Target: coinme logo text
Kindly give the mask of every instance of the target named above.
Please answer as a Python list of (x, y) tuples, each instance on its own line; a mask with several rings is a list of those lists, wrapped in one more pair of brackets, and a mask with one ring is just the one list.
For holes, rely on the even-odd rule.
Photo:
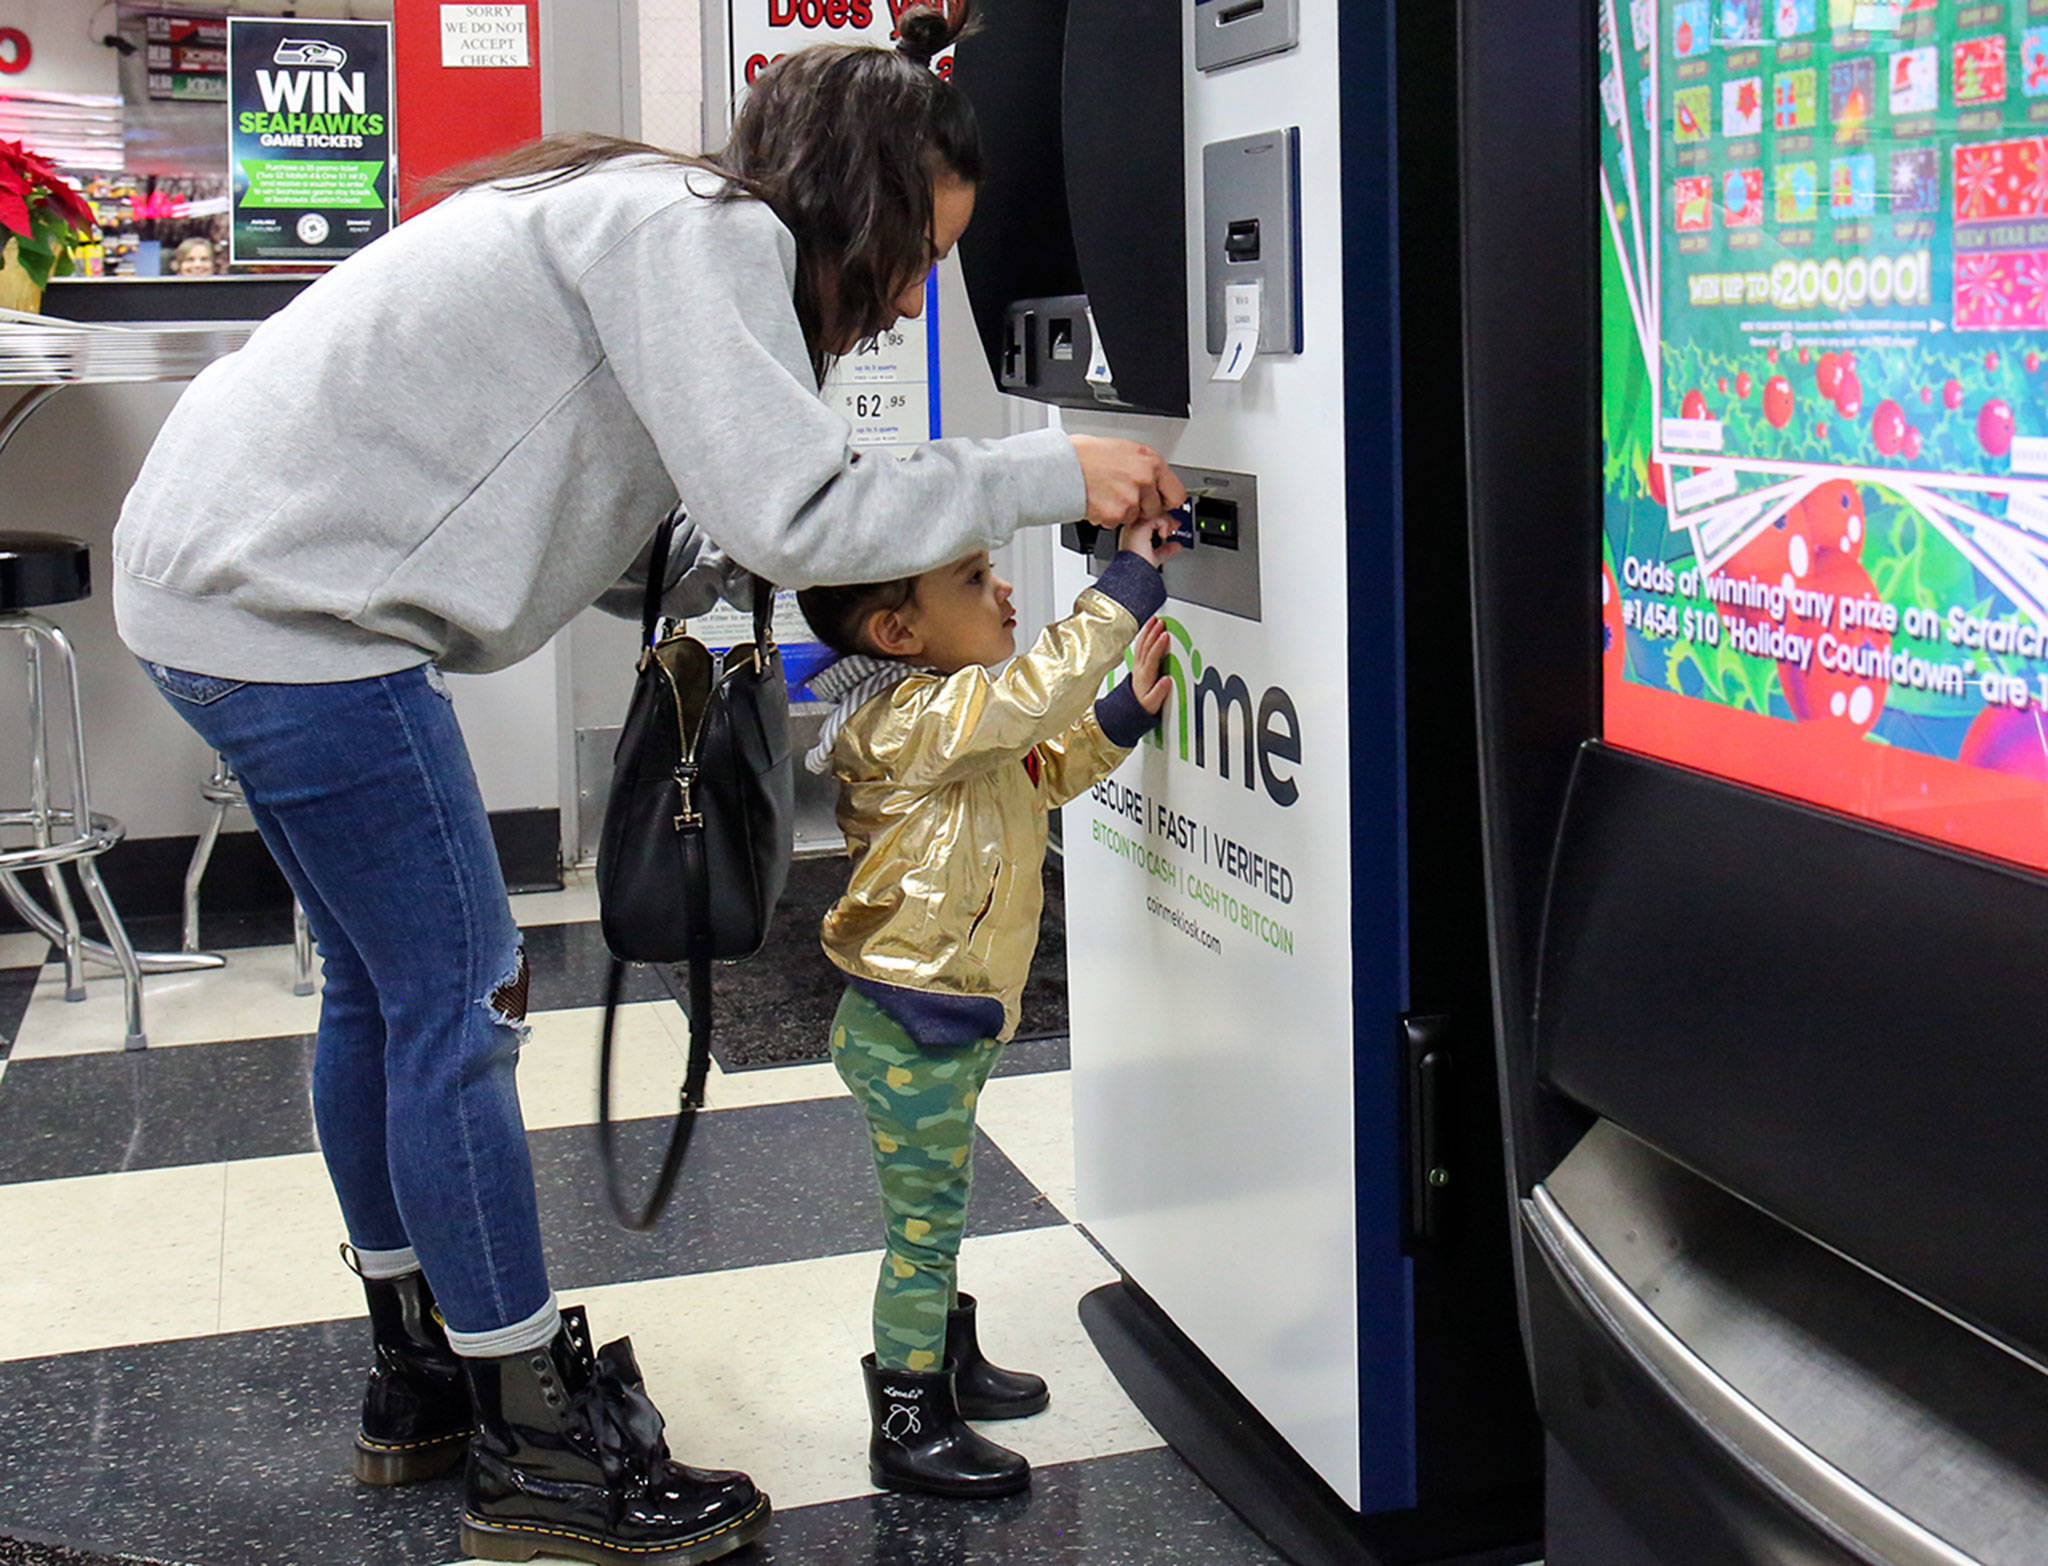
[(1270, 686), (1256, 699), (1245, 679), (1205, 661), (1184, 624), (1169, 616), (1161, 618), (1171, 640), (1162, 668), (1174, 679), (1174, 713), (1150, 736), (1148, 743), (1163, 747), (1172, 728), (1178, 758), (1224, 779), (1241, 778), (1245, 789), (1263, 788), (1270, 799), (1282, 808), (1294, 805), (1301, 794), (1294, 773), (1302, 758), (1300, 722), (1294, 702), (1283, 686)]

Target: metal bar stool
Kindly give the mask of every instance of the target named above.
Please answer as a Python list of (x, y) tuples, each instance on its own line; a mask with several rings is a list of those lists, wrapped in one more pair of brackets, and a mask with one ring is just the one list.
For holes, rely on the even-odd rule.
[[(24, 921), (63, 951), (66, 1000), (83, 1001), (85, 962), (118, 969), (123, 976), (126, 1006), (126, 1049), (145, 1048), (141, 974), (219, 967), (223, 959), (207, 954), (139, 954), (134, 948), (104, 886), (94, 861), (125, 834), (120, 822), (91, 810), (76, 660), (69, 639), (61, 629), (31, 610), (86, 599), (91, 593), (89, 548), (80, 541), (53, 535), (0, 533), (0, 631), (19, 635), (27, 650), (28, 801), (26, 809), (0, 809), (0, 893)], [(61, 676), (69, 722), (68, 792), (53, 775), (45, 655)], [(86, 938), (61, 871), (71, 865), (106, 935), (104, 942)], [(42, 906), (18, 879), (26, 871), (41, 871), (54, 913)]]
[[(201, 788), (202, 796), (214, 809), (197, 843), (185, 877), (181, 947), (186, 954), (200, 951), (199, 896), (201, 883), (229, 809), (248, 809), (241, 783), (222, 755), (215, 753), (213, 773)], [(316, 991), (312, 975), (313, 945), (304, 909), (294, 896), (293, 905), (295, 967), (293, 989), (294, 996), (310, 996)]]

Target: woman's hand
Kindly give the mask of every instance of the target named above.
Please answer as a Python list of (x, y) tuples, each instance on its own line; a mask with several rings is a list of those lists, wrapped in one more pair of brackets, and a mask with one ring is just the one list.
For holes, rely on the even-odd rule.
[(1141, 630), (1134, 644), (1134, 662), (1130, 677), (1134, 694), (1145, 711), (1154, 716), (1160, 713), (1173, 691), (1173, 679), (1160, 673), (1162, 662), (1169, 643), (1168, 633), (1159, 618), (1153, 617)]
[(1157, 517), (1186, 500), (1185, 488), (1156, 451), (1132, 441), (1074, 434), (1070, 437), (1082, 468), (1086, 493), (1086, 520), (1099, 526), (1121, 527), (1142, 517)]

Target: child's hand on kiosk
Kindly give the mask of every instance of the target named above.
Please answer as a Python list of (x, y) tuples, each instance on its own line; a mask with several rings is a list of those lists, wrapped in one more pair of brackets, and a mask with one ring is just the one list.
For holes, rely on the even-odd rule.
[(1118, 547), (1120, 551), (1132, 552), (1156, 567), (1163, 565), (1184, 547), (1170, 538), (1176, 519), (1168, 515), (1140, 519), (1119, 529)]
[(1139, 632), (1134, 645), (1134, 660), (1131, 678), (1133, 693), (1147, 714), (1158, 715), (1172, 694), (1173, 679), (1161, 674), (1161, 667), (1169, 642), (1169, 635), (1161, 621), (1155, 616)]

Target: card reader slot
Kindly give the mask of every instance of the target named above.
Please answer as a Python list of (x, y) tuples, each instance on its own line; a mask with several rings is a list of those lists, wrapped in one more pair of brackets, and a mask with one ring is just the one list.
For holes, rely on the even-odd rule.
[(1220, 11), (1217, 21), (1219, 26), (1224, 26), (1259, 15), (1265, 10), (1265, 0), (1242, 0), (1242, 3), (1230, 6)]
[(1192, 512), (1194, 532), (1202, 544), (1234, 550), (1239, 547), (1239, 507), (1236, 501), (1213, 495), (1201, 495), (1193, 499)]

